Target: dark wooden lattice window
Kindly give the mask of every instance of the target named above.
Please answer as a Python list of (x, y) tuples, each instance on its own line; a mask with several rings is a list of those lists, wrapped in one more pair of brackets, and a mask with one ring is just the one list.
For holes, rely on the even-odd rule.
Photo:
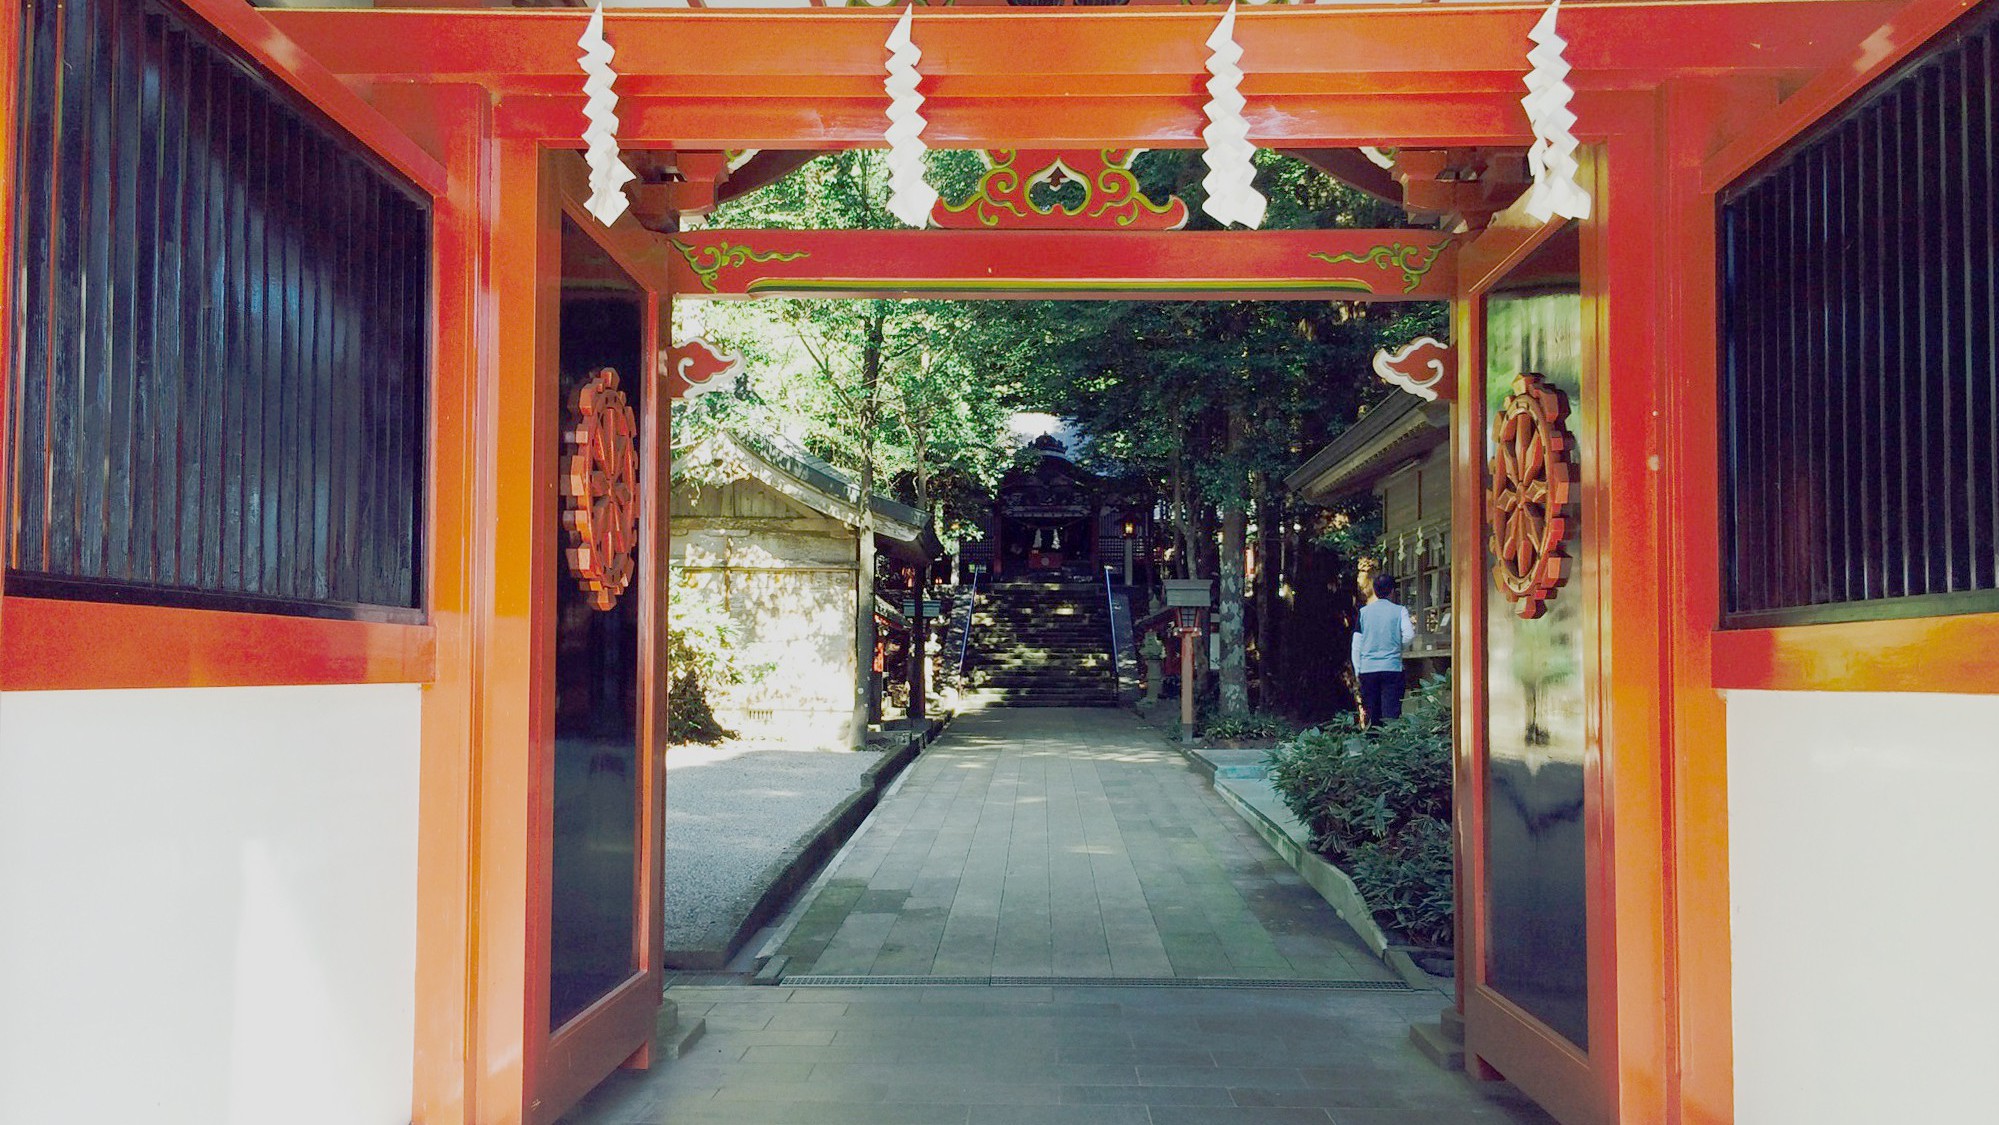
[(1993, 348), (1999, 301), (1994, 282), (1999, 214), (1998, 36), (1990, 13), (1961, 25), (1722, 196), (1720, 203), (1724, 580), (1731, 625), (1999, 610), (1999, 360)]
[(20, 10), (23, 49), (16, 236), (11, 248), (16, 298), (10, 337), (14, 383), (6, 444), (11, 492), (5, 545), (8, 593), (320, 615), (410, 618), (418, 615), (427, 422), (429, 203), (365, 153), (362, 146), (232, 51), (227, 42), (167, 0), (26, 0)]

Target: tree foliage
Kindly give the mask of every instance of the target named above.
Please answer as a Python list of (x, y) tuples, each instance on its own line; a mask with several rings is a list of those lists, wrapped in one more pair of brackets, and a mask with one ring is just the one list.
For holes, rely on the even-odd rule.
[[(1181, 575), (1219, 578), (1222, 649), (1221, 713), (1238, 717), (1249, 711), (1245, 551), (1257, 550), (1265, 580), (1255, 596), (1259, 659), (1269, 665), (1277, 649), (1275, 581), (1281, 569), (1269, 548), (1305, 515), (1283, 497), (1279, 483), (1285, 474), (1387, 393), (1368, 377), (1370, 357), (1379, 346), (1442, 331), (1444, 308), (1319, 301), (1152, 302), (985, 305), (974, 312), (1037, 353), (1024, 368), (1027, 400), (1074, 419), (1091, 438), (1091, 468), (1139, 481), (1169, 500)], [(1280, 229), (1387, 227), (1403, 222), (1399, 210), (1357, 192), (1288, 157), (1259, 153), (1259, 185), (1271, 199), (1267, 226)], [(1155, 197), (1175, 191), (1197, 209), (1204, 166), (1192, 151), (1154, 151), (1134, 162), (1142, 182)], [(1214, 226), (1197, 210), (1190, 227)]]
[[(870, 465), (878, 488), (935, 513), (944, 532), (970, 527), (981, 496), (1004, 473), (1013, 453), (1006, 422), (1019, 405), (1020, 385), (997, 359), (1012, 351), (1012, 342), (968, 336), (975, 325), (962, 304), (934, 301), (767, 300), (751, 302), (682, 302), (677, 308), (683, 335), (703, 335), (746, 358), (749, 384), (733, 396), (711, 396), (683, 418), (690, 437), (724, 421), (750, 432), (782, 432), (836, 465), (857, 472)], [(879, 229), (896, 225), (886, 208), (886, 173), (880, 152), (850, 149), (813, 160), (791, 175), (720, 209), (706, 221), (712, 227)]]
[[(1299, 559), (1327, 545), (1350, 557), (1378, 533), (1364, 508), (1330, 514), (1295, 503), (1280, 488), (1283, 476), (1388, 394), (1367, 372), (1375, 348), (1444, 330), (1442, 305), (1374, 305), (1341, 301), (1224, 301), (992, 302), (770, 300), (679, 303), (683, 335), (702, 333), (749, 359), (750, 384), (734, 396), (709, 396), (682, 420), (694, 434), (723, 418), (746, 431), (787, 433), (829, 461), (870, 475), (881, 489), (937, 513), (946, 540), (969, 535), (1015, 450), (1007, 419), (1018, 410), (1041, 410), (1069, 419), (1090, 439), (1082, 461), (1132, 495), (1168, 500), (1178, 573), (1222, 579), (1223, 715), (1249, 710), (1247, 653), (1254, 646), (1268, 689), (1271, 664), (1287, 651), (1278, 591), (1289, 575), (1338, 582), (1352, 567), (1302, 566)], [(884, 161), (877, 151), (851, 150), (816, 158), (790, 176), (722, 207), (705, 222), (712, 227), (890, 229)], [(1289, 157), (1260, 151), (1258, 185), (1270, 199), (1266, 229), (1391, 227), (1405, 222), (1399, 209), (1366, 196)], [(1194, 230), (1216, 226), (1199, 208), (1205, 168), (1195, 150), (1155, 150), (1139, 154), (1132, 166), (1148, 196), (1186, 199)], [(932, 152), (930, 178), (948, 201), (963, 202), (984, 170), (974, 152)], [(1043, 202), (1081, 193), (1074, 183), (1038, 187)], [(1262, 580), (1252, 588), (1241, 560), (1254, 553)]]

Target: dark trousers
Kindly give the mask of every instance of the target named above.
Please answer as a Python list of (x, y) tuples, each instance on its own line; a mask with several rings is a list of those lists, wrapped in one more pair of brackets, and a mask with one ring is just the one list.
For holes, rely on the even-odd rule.
[(1405, 686), (1404, 672), (1394, 671), (1359, 673), (1361, 701), (1368, 723), (1372, 725), (1400, 717)]

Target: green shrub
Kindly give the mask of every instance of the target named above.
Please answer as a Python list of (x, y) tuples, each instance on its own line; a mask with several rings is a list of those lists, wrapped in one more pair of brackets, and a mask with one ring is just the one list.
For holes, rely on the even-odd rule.
[(1448, 821), (1427, 815), (1412, 818), (1397, 837), (1379, 845), (1364, 845), (1353, 858), (1351, 873), (1358, 891), (1382, 919), (1418, 944), (1449, 948), (1454, 936), (1454, 879), (1452, 830)]
[(1254, 740), (1280, 738), (1290, 735), (1294, 728), (1289, 722), (1280, 716), (1262, 712), (1250, 712), (1240, 715), (1206, 717), (1198, 725), (1200, 733), (1204, 738), (1220, 740)]
[(1418, 943), (1448, 947), (1453, 934), (1451, 829), (1452, 763), (1449, 680), (1437, 677), (1425, 681), (1405, 702), (1404, 716), (1362, 731), (1353, 715), (1343, 715), (1283, 743), (1268, 756), (1272, 781), (1289, 808), (1307, 826), (1312, 848), (1349, 872), (1379, 918)]

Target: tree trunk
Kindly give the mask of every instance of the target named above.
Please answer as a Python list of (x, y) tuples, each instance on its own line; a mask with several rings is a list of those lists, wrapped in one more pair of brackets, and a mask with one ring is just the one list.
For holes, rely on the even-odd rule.
[(1174, 460), (1172, 481), (1173, 495), (1171, 511), (1173, 526), (1181, 541), (1179, 574), (1184, 578), (1191, 579), (1199, 577), (1200, 564), (1195, 514), (1189, 495), (1184, 447)]
[(1241, 503), (1231, 503), (1223, 509), (1220, 558), (1218, 568), (1219, 582), (1217, 624), (1220, 643), (1219, 680), (1220, 711), (1225, 715), (1240, 715), (1249, 711), (1246, 667), (1244, 605), (1244, 558), (1246, 513)]
[[(914, 567), (912, 581), (913, 611), (910, 618), (910, 639), (905, 673), (908, 686), (908, 715), (912, 728), (927, 715), (927, 628), (924, 616), (924, 601), (929, 572), (929, 560), (923, 560)], [(930, 471), (927, 459), (927, 437), (920, 418), (906, 417), (906, 423), (912, 434), (913, 446), (916, 508), (923, 513), (927, 524), (931, 519)]]
[(1198, 561), (1195, 576), (1218, 573), (1220, 557), (1216, 533), (1219, 527), (1220, 515), (1215, 506), (1205, 503), (1198, 503), (1194, 506), (1195, 520), (1194, 540), (1196, 550), (1194, 556)]
[(924, 615), (924, 601), (929, 565), (926, 561), (917, 564), (913, 572), (913, 611), (910, 617), (911, 638), (907, 658), (906, 676), (909, 688), (907, 713), (913, 731), (916, 723), (924, 719), (927, 712), (927, 637), (928, 629)]
[(1265, 682), (1278, 685), (1276, 708), (1297, 715), (1305, 674), (1298, 652), (1299, 624), (1308, 620), (1303, 610), (1306, 596), (1307, 566), (1301, 542), (1302, 533), (1289, 505), (1281, 499), (1276, 506), (1282, 529), (1278, 539), (1281, 555), (1277, 571), (1277, 586), (1289, 593), (1278, 595), (1270, 670)]
[[(1245, 644), (1244, 600), (1247, 499), (1239, 494), (1226, 498), (1221, 511), (1221, 543), (1217, 571), (1219, 578), (1217, 622), (1220, 645), (1219, 680), (1219, 708), (1224, 716), (1242, 715), (1249, 710)], [(1231, 406), (1229, 413), (1229, 452), (1232, 463), (1238, 457), (1245, 427), (1239, 406)]]
[(859, 477), (859, 535), (857, 557), (855, 634), (856, 638), (856, 670), (854, 711), (850, 727), (849, 744), (852, 749), (865, 749), (874, 698), (874, 653), (877, 641), (875, 623), (875, 588), (876, 552), (870, 499), (873, 486), (872, 443), (864, 440), (864, 456)]
[(875, 478), (873, 454), (881, 401), (881, 361), (886, 316), (878, 309), (870, 320), (863, 358), (861, 408), (859, 412), (860, 468), (856, 501), (858, 532), (855, 634), (856, 668), (854, 712), (850, 723), (849, 746), (855, 750), (865, 749), (874, 700), (875, 602), (875, 525), (871, 502)]
[(1256, 572), (1254, 592), (1256, 608), (1256, 679), (1259, 705), (1269, 710), (1276, 664), (1275, 653), (1278, 602), (1281, 508), (1271, 497), (1267, 481), (1260, 480), (1255, 544)]

